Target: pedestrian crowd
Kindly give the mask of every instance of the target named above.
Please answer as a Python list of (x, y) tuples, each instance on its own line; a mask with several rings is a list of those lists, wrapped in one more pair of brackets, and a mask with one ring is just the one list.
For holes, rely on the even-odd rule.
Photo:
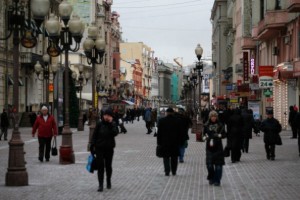
[[(107, 189), (112, 189), (111, 179), (113, 170), (112, 165), (114, 150), (116, 144), (115, 137), (120, 133), (127, 134), (126, 124), (141, 120), (145, 121), (146, 134), (150, 134), (154, 131), (157, 146), (156, 151), (157, 156), (163, 159), (163, 163), (165, 176), (176, 175), (177, 173), (178, 163), (184, 163), (185, 151), (188, 146), (189, 134), (189, 129), (193, 126), (191, 113), (181, 108), (175, 109), (170, 107), (162, 111), (152, 107), (142, 108), (121, 109), (118, 107), (109, 107), (100, 111), (98, 120), (91, 139), (90, 151), (95, 159), (99, 185), (97, 190), (102, 193), (104, 186), (104, 177), (106, 177), (106, 185)], [(267, 118), (261, 121), (254, 120), (252, 110), (244, 108), (226, 109), (223, 107), (203, 110), (198, 117), (203, 120), (203, 126), (200, 132), (205, 143), (207, 175), (207, 180), (210, 185), (220, 186), (223, 170), (223, 165), (225, 165), (225, 157), (230, 157), (233, 164), (241, 161), (242, 153), (249, 153), (249, 144), (253, 131), (258, 137), (263, 131), (263, 139), (267, 160), (275, 161), (275, 149), (276, 145), (282, 145), (280, 134), (282, 127), (278, 120), (273, 117), (273, 110), (266, 110)], [(42, 106), (40, 114), (31, 116), (32, 132), (33, 138), (38, 131), (39, 152), (38, 158), (42, 163), (44, 159), (48, 162), (50, 158), (51, 139), (57, 137), (57, 126), (54, 117), (49, 113), (47, 106)], [(294, 106), (290, 106), (288, 122), (292, 129), (292, 139), (298, 138), (299, 154), (300, 157), (300, 122), (300, 114)], [(1, 130), (0, 141), (4, 134), (4, 140), (7, 140), (7, 129), (9, 126), (9, 116), (4, 108), (1, 117)], [(223, 143), (222, 139), (227, 139)]]

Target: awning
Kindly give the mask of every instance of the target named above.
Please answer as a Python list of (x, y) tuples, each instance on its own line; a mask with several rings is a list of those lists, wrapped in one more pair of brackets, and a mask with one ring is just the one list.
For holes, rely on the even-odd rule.
[(129, 105), (135, 105), (133, 102), (125, 100), (123, 100), (121, 101)]

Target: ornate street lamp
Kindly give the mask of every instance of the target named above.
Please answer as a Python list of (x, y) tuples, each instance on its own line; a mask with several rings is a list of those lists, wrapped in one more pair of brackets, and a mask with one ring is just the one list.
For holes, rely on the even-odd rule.
[(6, 19), (7, 28), (5, 37), (0, 39), (1, 40), (7, 40), (13, 35), (13, 78), (14, 82), (13, 89), (13, 126), (12, 137), (9, 143), (9, 161), (6, 176), (6, 186), (23, 186), (28, 185), (28, 174), (26, 170), (25, 164), (24, 153), (24, 143), (21, 138), (19, 130), (19, 83), (19, 70), (20, 66), (19, 59), (19, 43), (26, 48), (33, 48), (37, 43), (38, 32), (31, 27), (31, 15), (30, 10), (32, 11), (33, 19), (35, 20), (36, 26), (39, 28), (49, 11), (50, 5), (50, 0), (29, 0), (27, 5), (30, 7), (28, 15), (30, 17), (26, 20), (25, 12), (26, 14), (25, 7), (20, 0), (12, 0), (13, 4), (7, 8), (5, 15)]
[(203, 50), (200, 44), (198, 44), (195, 50), (195, 53), (197, 57), (198, 61), (196, 64), (196, 69), (198, 73), (199, 81), (198, 80), (199, 84), (199, 109), (197, 125), (199, 125), (198, 133), (200, 133), (200, 136), (198, 136), (198, 140), (201, 141), (202, 141), (202, 135), (203, 123), (202, 116), (201, 99), (202, 79), (203, 65), (203, 61), (202, 63), (201, 59), (203, 52)]
[[(78, 84), (79, 84), (78, 89), (80, 93), (79, 104), (79, 108), (80, 112), (78, 120), (78, 125), (77, 130), (79, 131), (83, 131), (84, 129), (83, 119), (82, 106), (82, 90), (84, 85), (87, 83), (90, 77), (90, 73), (87, 71), (83, 74), (84, 68), (81, 64), (77, 66), (79, 71)], [(77, 77), (77, 75), (75, 71), (76, 76), (75, 78), (73, 77), (73, 79), (76, 79)], [(84, 83), (84, 78), (85, 80), (85, 84)], [(73, 74), (71, 75), (73, 76)]]
[(92, 24), (88, 29), (88, 36), (85, 40), (83, 44), (84, 51), (86, 55), (88, 64), (92, 64), (92, 115), (90, 129), (89, 135), (88, 150), (89, 150), (91, 142), (92, 135), (94, 131), (96, 124), (96, 117), (98, 113), (98, 105), (96, 109), (96, 105), (98, 102), (98, 97), (96, 103), (96, 68), (95, 70), (96, 64), (102, 64), (105, 51), (106, 43), (104, 39), (103, 38), (102, 34), (98, 35), (99, 29), (95, 24), (96, 23), (92, 23)]
[[(41, 81), (45, 80), (46, 82), (46, 104), (48, 107), (49, 103), (49, 80), (50, 80), (54, 81), (56, 73), (58, 69), (58, 65), (56, 64), (51, 64), (49, 69), (50, 57), (48, 54), (44, 54), (43, 57), (43, 61), (44, 65), (42, 66), (38, 60), (34, 67), (37, 78)], [(53, 77), (54, 78), (50, 79), (50, 75), (51, 71), (53, 73)], [(40, 76), (38, 76), (42, 73), (43, 75), (40, 79)]]
[[(65, 84), (64, 85), (64, 96), (65, 112), (64, 125), (62, 133), (62, 143), (60, 147), (60, 164), (70, 164), (75, 163), (75, 159), (72, 142), (72, 134), (69, 123), (69, 75), (70, 71), (69, 66), (69, 51), (75, 52), (79, 50), (83, 32), (84, 32), (84, 25), (81, 21), (79, 17), (75, 15), (70, 19), (72, 12), (73, 8), (71, 4), (67, 0), (63, 0), (59, 6), (59, 15), (63, 23), (63, 28), (57, 18), (54, 14), (50, 15), (49, 19), (46, 23), (46, 29), (49, 35), (49, 45), (47, 49), (48, 54), (52, 57), (58, 56), (63, 52), (65, 56), (64, 61), (65, 72), (64, 77)], [(73, 38), (75, 42), (75, 47), (72, 46), (73, 42)]]

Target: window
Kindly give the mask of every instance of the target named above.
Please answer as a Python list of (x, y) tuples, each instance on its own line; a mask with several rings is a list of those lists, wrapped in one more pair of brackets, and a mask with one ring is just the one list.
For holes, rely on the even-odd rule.
[(265, 4), (264, 6), (265, 1), (264, 0), (260, 0), (260, 20), (263, 20), (264, 18), (264, 14), (265, 6), (264, 8)]
[(113, 69), (116, 70), (116, 59), (114, 57), (113, 62)]
[(281, 0), (276, 0), (275, 5), (275, 10), (280, 10), (281, 8)]

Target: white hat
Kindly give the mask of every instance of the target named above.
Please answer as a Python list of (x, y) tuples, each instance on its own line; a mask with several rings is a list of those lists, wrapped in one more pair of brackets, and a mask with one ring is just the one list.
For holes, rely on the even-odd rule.
[(42, 106), (41, 110), (47, 110), (49, 109), (45, 106)]

